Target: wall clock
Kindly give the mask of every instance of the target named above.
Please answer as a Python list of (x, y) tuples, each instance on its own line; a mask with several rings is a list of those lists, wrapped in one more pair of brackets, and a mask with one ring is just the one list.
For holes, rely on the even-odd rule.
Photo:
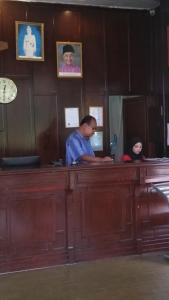
[(3, 103), (4, 104), (12, 102), (16, 97), (17, 93), (17, 88), (15, 84), (11, 79), (7, 78), (0, 78), (0, 103)]

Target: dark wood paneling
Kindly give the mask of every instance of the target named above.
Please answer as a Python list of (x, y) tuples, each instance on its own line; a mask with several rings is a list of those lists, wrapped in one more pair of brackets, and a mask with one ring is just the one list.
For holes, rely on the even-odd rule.
[(162, 99), (162, 91), (163, 87), (162, 83), (163, 81), (162, 76), (162, 70), (163, 60), (167, 58), (165, 57), (164, 57), (162, 49), (163, 49), (161, 30), (162, 30), (162, 25), (163, 24), (159, 23), (160, 11), (156, 9), (156, 14), (150, 18), (150, 22), (151, 30), (150, 29), (151, 35), (150, 41), (151, 47), (151, 51), (150, 49), (151, 54), (150, 58), (151, 66), (151, 74), (150, 78), (151, 82), (150, 85), (150, 89), (151, 93), (155, 93), (156, 95), (160, 95)]
[(28, 79), (14, 79), (15, 82), (18, 88), (16, 100), (9, 104), (5, 106), (6, 119), (6, 123), (5, 127), (7, 139), (6, 146), (6, 154), (10, 156), (14, 155), (23, 155), (28, 153), (30, 154), (34, 152), (35, 142), (34, 116), (34, 109), (32, 99), (31, 90), (32, 92), (31, 85), (31, 81)]
[(59, 151), (58, 146), (59, 142), (58, 129), (58, 125), (57, 121), (58, 119), (57, 102), (56, 95), (46, 95), (41, 96), (38, 96), (34, 97), (35, 105), (35, 122), (36, 140), (36, 144), (37, 152), (40, 156), (43, 163), (47, 163), (51, 160), (55, 160), (60, 157), (59, 156)]
[[(76, 249), (75, 258), (76, 260), (90, 258), (99, 257), (101, 252), (106, 255), (111, 255), (116, 253), (121, 254), (128, 251), (134, 252), (134, 247), (133, 238), (134, 240), (133, 224), (134, 220), (133, 215), (133, 206), (132, 189), (128, 186), (118, 186), (110, 188), (104, 187), (106, 188), (101, 187), (96, 182), (95, 188), (89, 189), (83, 188), (78, 190), (74, 194), (74, 240)], [(123, 243), (123, 249), (119, 246)], [(121, 197), (122, 193), (124, 197)]]
[(70, 187), (73, 192), (73, 209), (72, 222), (70, 225), (73, 232), (75, 249), (74, 254), (76, 260), (81, 260), (101, 257), (115, 255), (125, 253), (134, 253), (135, 249), (133, 223), (134, 225), (134, 193), (133, 184), (139, 182), (139, 174), (137, 168), (123, 168), (123, 173), (120, 167), (114, 166), (112, 171), (112, 164), (108, 164), (110, 168), (102, 167), (99, 170), (94, 168), (87, 170), (75, 170), (70, 173)]
[(129, 70), (130, 66), (129, 55), (129, 13), (125, 12), (117, 11), (109, 11), (111, 12), (106, 12), (105, 16), (106, 34), (107, 62), (108, 74), (108, 84), (109, 94), (119, 94), (128, 93), (130, 84), (129, 79), (129, 74), (130, 76)]
[[(118, 94), (141, 93), (145, 92), (149, 76), (149, 59), (154, 49), (149, 47), (150, 31), (153, 31), (158, 22), (153, 23), (149, 26), (149, 16), (147, 12), (141, 12), (100, 8), (39, 3), (20, 3), (4, 1), (1, 7), (0, 34), (9, 44), (9, 49), (0, 54), (0, 73), (11, 78), (19, 78), (17, 99), (6, 107), (7, 119), (3, 113), (3, 118), (0, 124), (4, 122), (5, 128), (0, 134), (0, 138), (2, 142), (1, 151), (4, 155), (17, 155), (41, 152), (43, 162), (54, 158), (54, 151), (57, 157), (64, 157), (65, 147), (65, 140), (70, 130), (65, 129), (64, 107), (79, 107), (81, 119), (88, 111), (90, 105), (103, 106), (104, 112), (104, 125), (102, 129), (104, 134), (104, 150), (102, 154), (106, 154), (109, 142), (108, 137), (108, 117), (107, 110), (108, 94)], [(45, 62), (21, 61), (16, 60), (15, 20), (20, 21), (43, 22), (44, 26)], [(83, 78), (70, 79), (66, 78), (57, 78), (56, 41), (63, 41), (82, 42), (83, 55)], [(42, 143), (42, 149), (39, 150), (38, 135), (47, 130), (49, 136), (51, 150)], [(15, 102), (20, 103), (23, 112), (14, 125), (12, 111), (14, 116), (19, 108)], [(55, 129), (48, 131), (53, 118), (56, 125), (57, 138), (55, 138)], [(29, 83), (29, 90), (21, 91), (25, 85), (27, 79)], [(50, 117), (51, 103), (56, 101), (56, 105)], [(28, 97), (33, 109), (30, 113), (27, 101)], [(17, 129), (18, 133), (15, 142), (13, 136)], [(43, 117), (44, 113), (43, 104), (48, 116)], [(40, 113), (34, 112), (34, 108), (40, 109)], [(151, 44), (155, 37), (153, 33)], [(38, 105), (35, 100), (38, 99)]]
[(151, 157), (161, 156), (162, 152), (161, 146), (163, 138), (162, 129), (162, 121), (160, 109), (160, 104), (159, 97), (153, 97), (151, 96), (147, 97), (140, 96), (136, 97), (125, 97), (123, 100), (123, 120), (124, 142), (125, 147), (129, 140), (133, 138), (134, 136), (138, 136), (142, 139), (143, 143), (144, 155)]
[(54, 21), (55, 35), (56, 41), (68, 41), (81, 42), (81, 17), (82, 19), (81, 13), (81, 9), (71, 6), (55, 6), (54, 13)]
[(136, 11), (135, 13), (131, 13), (130, 18), (130, 57), (131, 71), (130, 78), (131, 85), (130, 90), (131, 88), (132, 93), (140, 93), (144, 94), (148, 92), (150, 88), (150, 46), (150, 15), (141, 13)]
[(168, 165), (164, 164), (116, 164), (98, 165), (94, 167), (88, 166), (57, 170), (53, 168), (47, 169), (1, 172), (0, 177), (1, 196), (0, 203), (0, 223), (1, 243), (0, 270), (5, 271), (23, 269), (33, 267), (43, 266), (71, 261), (82, 260), (115, 255), (142, 252), (168, 248), (169, 242), (169, 217), (168, 202), (151, 188), (151, 183), (167, 179), (169, 175)]
[(168, 164), (164, 163), (147, 163), (121, 164), (110, 163), (90, 165), (67, 168), (47, 168), (0, 171), (0, 188), (1, 192), (0, 203), (0, 238), (1, 242), (0, 253), (0, 273), (9, 271), (48, 266), (57, 264), (100, 258), (110, 256), (143, 252), (165, 249), (169, 248), (169, 215), (168, 200), (156, 192), (151, 185), (155, 182), (168, 181), (169, 175)]
[[(3, 25), (2, 18), (3, 20), (2, 16), (3, 14), (2, 13), (2, 9), (0, 5), (0, 41), (4, 41), (3, 29)], [(4, 52), (5, 51), (1, 52), (0, 57), (0, 77), (3, 71), (3, 62), (4, 54), (3, 56)]]
[(6, 119), (5, 108), (1, 103), (0, 108), (0, 156), (4, 156), (6, 147), (6, 134), (5, 127)]
[(160, 97), (148, 97), (147, 99), (149, 104), (148, 105), (148, 145), (149, 151), (148, 149), (149, 154), (149, 156), (151, 152), (151, 156), (155, 156), (159, 157), (163, 155), (163, 149), (162, 147), (164, 138), (163, 133), (163, 120), (161, 112), (161, 101)]
[(162, 103), (164, 111), (164, 126), (163, 130), (164, 134), (164, 155), (168, 156), (169, 152), (169, 148), (167, 144), (167, 123), (169, 123), (169, 88), (168, 84), (169, 78), (169, 68), (167, 60), (169, 51), (167, 43), (167, 27), (169, 24), (169, 2), (165, 0), (163, 0), (162, 2), (161, 0), (160, 11), (160, 15), (162, 22), (161, 21), (161, 26), (159, 29), (159, 39), (161, 42), (161, 49), (160, 47), (161, 53), (161, 62), (160, 60), (161, 66), (160, 71), (162, 72), (161, 77), (159, 88), (162, 95)]
[[(164, 194), (159, 193), (153, 186), (153, 183), (168, 182), (169, 175), (169, 171), (168, 167), (165, 163), (163, 166), (156, 165), (147, 167), (145, 165), (142, 169), (141, 173), (144, 173), (141, 179), (142, 184), (143, 184), (139, 191), (138, 196), (137, 202), (138, 210), (137, 209), (138, 217), (138, 237), (139, 251), (143, 252), (167, 249), (169, 242), (168, 234), (169, 226), (169, 211), (167, 195), (165, 198)], [(147, 185), (144, 184), (147, 183)]]
[[(102, 186), (102, 189), (106, 184), (106, 186), (110, 186), (114, 183), (115, 184), (119, 184), (123, 182), (133, 182), (139, 180), (139, 176), (136, 168), (124, 168), (123, 170), (123, 174), (121, 174), (121, 169), (114, 166), (114, 172), (104, 167), (100, 170), (98, 175), (98, 170), (93, 168), (89, 171), (84, 170), (80, 170), (77, 172), (73, 172), (72, 174), (74, 183), (74, 187), (72, 184), (72, 189), (77, 188), (75, 187), (79, 188), (87, 186), (91, 188), (91, 187), (95, 188), (96, 182), (99, 187)], [(111, 164), (108, 165), (111, 167)]]
[[(83, 43), (84, 53), (84, 85), (85, 91), (89, 92), (94, 91), (98, 93), (102, 93), (105, 89), (106, 85), (106, 81), (105, 48), (105, 37), (104, 20), (104, 16), (102, 10), (90, 9), (84, 10), (83, 21), (83, 37), (84, 45)], [(93, 14), (96, 16), (93, 18)]]
[[(0, 203), (0, 222), (1, 226), (0, 233), (1, 244), (0, 253), (0, 268), (1, 272), (9, 270), (14, 270), (31, 268), (31, 266), (37, 267), (66, 262), (66, 250), (67, 236), (66, 238), (65, 191), (68, 183), (66, 172), (59, 172), (58, 175), (50, 171), (41, 172), (35, 171), (35, 172), (25, 173), (11, 174), (7, 176), (1, 176), (1, 182), (0, 184), (2, 193)], [(6, 191), (7, 185), (10, 190), (10, 195), (7, 195)]]
[(134, 137), (140, 137), (143, 142), (144, 148), (144, 155), (148, 156), (147, 141), (147, 136), (148, 132), (147, 119), (146, 102), (146, 98), (144, 97), (136, 97), (132, 98), (124, 98), (123, 101), (123, 118), (124, 124), (123, 122), (124, 141), (125, 151), (127, 151), (127, 146), (130, 140)]

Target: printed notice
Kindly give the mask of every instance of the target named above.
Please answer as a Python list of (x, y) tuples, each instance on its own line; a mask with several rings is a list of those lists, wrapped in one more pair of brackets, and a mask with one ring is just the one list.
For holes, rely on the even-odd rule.
[(89, 107), (89, 114), (95, 118), (97, 123), (98, 128), (99, 127), (102, 127), (103, 125), (103, 107), (101, 106), (97, 106), (95, 107)]
[(79, 108), (75, 107), (77, 108), (65, 108), (65, 126), (66, 128), (70, 128), (79, 127)]

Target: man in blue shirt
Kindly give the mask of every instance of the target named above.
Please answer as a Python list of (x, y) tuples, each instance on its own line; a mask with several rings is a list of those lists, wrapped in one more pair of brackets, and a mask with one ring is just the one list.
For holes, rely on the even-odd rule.
[(68, 165), (72, 165), (73, 163), (88, 162), (92, 162), (111, 161), (113, 160), (109, 157), (95, 157), (95, 155), (91, 146), (89, 138), (93, 135), (97, 127), (96, 120), (94, 117), (88, 115), (83, 118), (80, 124), (80, 125), (79, 129), (70, 134), (71, 135), (67, 138), (66, 145), (66, 164)]

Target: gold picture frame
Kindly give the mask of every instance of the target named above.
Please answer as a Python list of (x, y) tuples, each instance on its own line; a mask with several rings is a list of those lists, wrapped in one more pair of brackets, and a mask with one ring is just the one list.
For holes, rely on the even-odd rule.
[(15, 21), (16, 39), (16, 58), (17, 60), (36, 61), (44, 61), (44, 23), (25, 22), (19, 21)]
[(65, 42), (57, 41), (56, 44), (57, 67), (57, 76), (60, 78), (81, 78), (83, 77), (82, 64), (82, 43), (80, 42)]

